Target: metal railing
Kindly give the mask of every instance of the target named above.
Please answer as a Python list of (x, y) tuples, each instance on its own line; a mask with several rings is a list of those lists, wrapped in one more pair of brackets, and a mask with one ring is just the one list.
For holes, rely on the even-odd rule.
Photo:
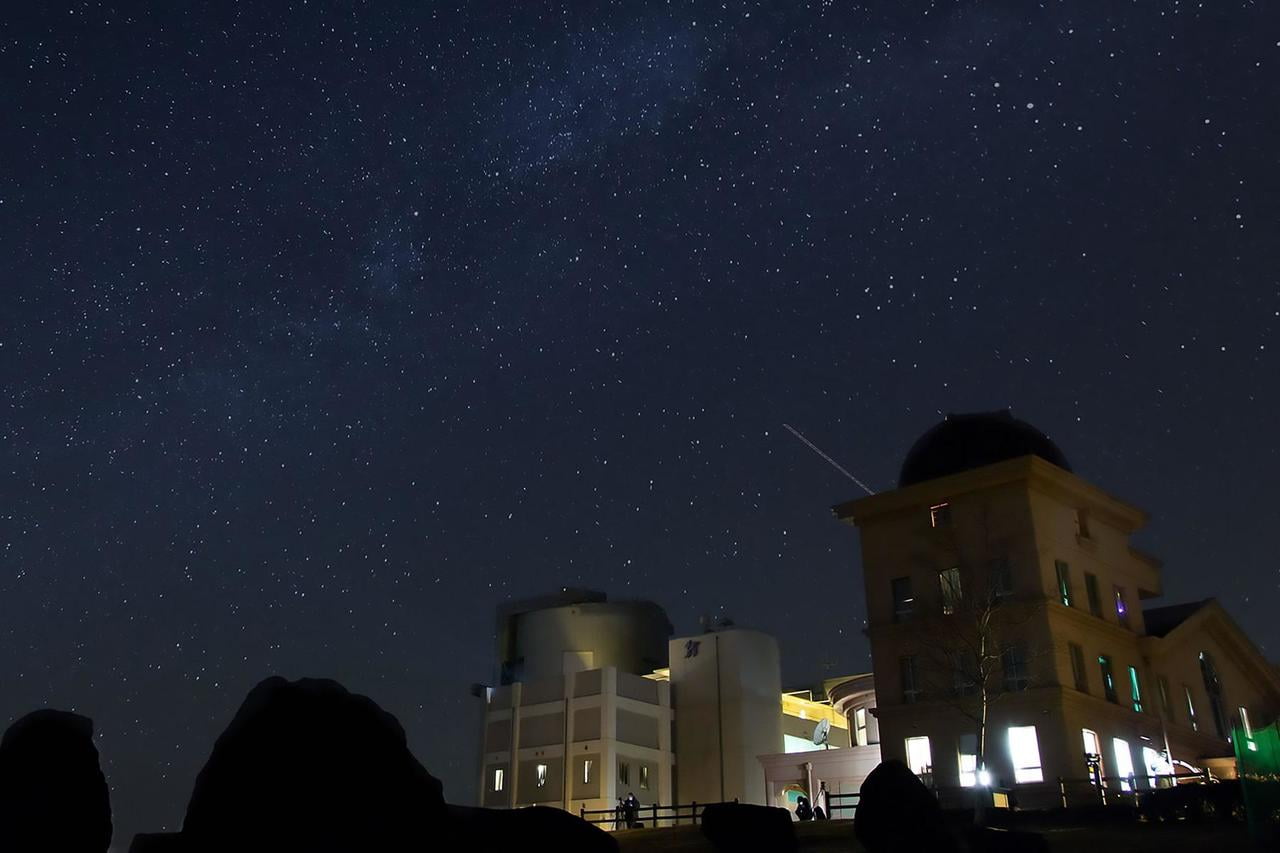
[(827, 818), (832, 819), (849, 819), (854, 817), (859, 799), (861, 794), (855, 792), (847, 793), (833, 793), (827, 792), (825, 796), (827, 803)]
[[(584, 807), (580, 808), (580, 817), (589, 823), (601, 825), (617, 830), (622, 829), (680, 825), (682, 821), (694, 825), (699, 824), (703, 811), (711, 804), (694, 802), (687, 804), (662, 805), (658, 804), (640, 804), (631, 816), (629, 827), (625, 810), (620, 807), (588, 810)], [(738, 802), (736, 797), (732, 802)]]

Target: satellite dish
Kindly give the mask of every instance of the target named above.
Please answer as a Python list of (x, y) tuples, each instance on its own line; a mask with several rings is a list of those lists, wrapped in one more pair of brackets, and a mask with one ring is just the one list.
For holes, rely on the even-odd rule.
[(831, 725), (829, 719), (822, 719), (816, 724), (812, 737), (812, 742), (818, 746), (822, 746), (828, 743), (830, 727)]

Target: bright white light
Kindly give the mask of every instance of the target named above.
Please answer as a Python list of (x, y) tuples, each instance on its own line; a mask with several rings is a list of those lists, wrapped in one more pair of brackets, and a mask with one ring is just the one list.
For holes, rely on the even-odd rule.
[(992, 781), (990, 772), (984, 768), (978, 771), (977, 776), (979, 785), (983, 787), (990, 787)]

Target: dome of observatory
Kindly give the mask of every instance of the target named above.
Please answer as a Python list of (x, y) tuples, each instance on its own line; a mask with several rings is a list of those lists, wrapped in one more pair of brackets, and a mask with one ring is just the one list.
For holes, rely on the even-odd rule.
[(908, 453), (900, 471), (899, 488), (1027, 455), (1035, 455), (1067, 471), (1071, 468), (1064, 454), (1050, 439), (1030, 424), (1015, 418), (1007, 411), (950, 415), (918, 439)]

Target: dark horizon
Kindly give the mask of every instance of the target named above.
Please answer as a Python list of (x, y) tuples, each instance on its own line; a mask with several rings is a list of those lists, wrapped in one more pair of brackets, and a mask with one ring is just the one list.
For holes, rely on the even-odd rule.
[(1080, 476), (1152, 514), (1137, 543), (1165, 561), (1163, 605), (1215, 596), (1272, 660), (1280, 656), (1275, 555), (1280, 298), (1279, 15), (1271, 5), (933, 4), (928, 11), (762, 2), (711, 9), (695, 4), (607, 12), (541, 3), (495, 6), (124, 9), (43, 7), (18, 11), (0, 53), (4, 69), (0, 251), (10, 262), (0, 301), (5, 473), (0, 516), (0, 726), (46, 705), (93, 718), (121, 846), (136, 832), (177, 828), (197, 771), (249, 688), (269, 675), (331, 677), (393, 712), (450, 803), (474, 802), (479, 711), (468, 685), (494, 677), (493, 611), (505, 601), (574, 585), (661, 603), (680, 634), (719, 614), (778, 636), (788, 686), (869, 669), (857, 537), (829, 508), (863, 493), (788, 432), (787, 423), (876, 490), (892, 488), (911, 443), (946, 413), (1009, 409), (1053, 438)]

